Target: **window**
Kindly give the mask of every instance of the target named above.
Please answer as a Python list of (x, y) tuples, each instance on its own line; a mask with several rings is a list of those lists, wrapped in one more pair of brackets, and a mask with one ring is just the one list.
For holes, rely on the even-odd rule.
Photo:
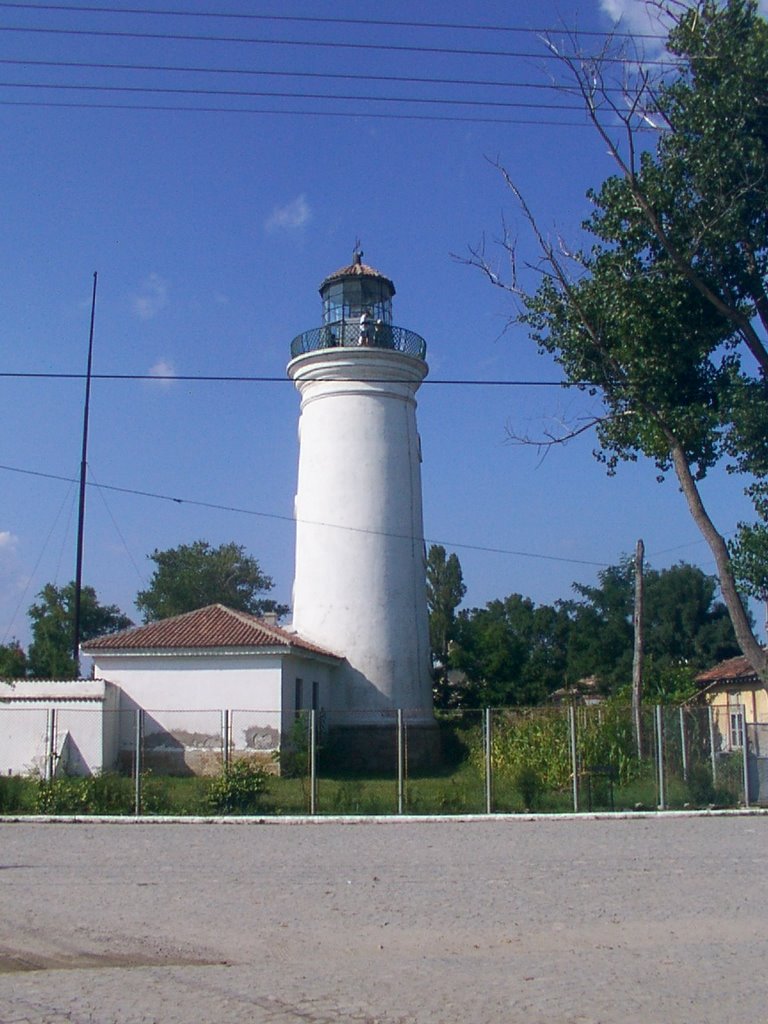
[(319, 683), (316, 681), (312, 681), (312, 708), (314, 711), (318, 711), (320, 706), (319, 697)]
[(740, 711), (730, 711), (729, 716), (729, 737), (731, 749), (738, 749), (742, 747), (743, 743), (743, 713)]
[(296, 712), (300, 712), (302, 709), (304, 704), (303, 685), (303, 680), (297, 677), (295, 681), (295, 708)]

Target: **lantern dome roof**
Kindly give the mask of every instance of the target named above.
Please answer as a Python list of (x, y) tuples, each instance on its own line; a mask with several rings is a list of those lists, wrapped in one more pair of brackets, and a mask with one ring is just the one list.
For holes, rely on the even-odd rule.
[(395, 291), (394, 283), (387, 277), (374, 268), (362, 262), (363, 252), (359, 249), (355, 249), (352, 263), (339, 269), (324, 279), (320, 286), (321, 294), (328, 285), (346, 278), (376, 278), (385, 283), (394, 295)]

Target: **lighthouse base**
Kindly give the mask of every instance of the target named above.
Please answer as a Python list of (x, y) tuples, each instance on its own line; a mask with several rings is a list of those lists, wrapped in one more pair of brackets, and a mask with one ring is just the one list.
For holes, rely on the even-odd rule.
[[(375, 725), (342, 725), (331, 727), (328, 736), (327, 752), (334, 768), (354, 771), (397, 772), (399, 751), (398, 733), (397, 726), (390, 724)], [(441, 751), (440, 733), (436, 723), (421, 723), (416, 725), (404, 725), (402, 732), (402, 755), (407, 769), (421, 769), (435, 766), (440, 763)]]

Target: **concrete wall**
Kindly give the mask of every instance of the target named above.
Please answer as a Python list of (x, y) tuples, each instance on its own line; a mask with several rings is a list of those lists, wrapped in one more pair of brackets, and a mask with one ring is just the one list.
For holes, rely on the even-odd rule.
[(116, 655), (104, 653), (94, 657), (95, 671), (119, 686), (121, 711), (119, 743), (121, 767), (127, 767), (135, 749), (136, 709), (143, 709), (144, 742), (143, 747), (146, 766), (158, 771), (199, 772), (215, 771), (220, 768), (223, 739), (222, 710), (232, 710), (232, 743), (237, 752), (260, 754), (266, 761), (279, 748), (282, 680), (280, 657), (231, 654)]
[(317, 683), (318, 705), (326, 706), (330, 697), (333, 666), (316, 659), (281, 655), (227, 654), (179, 654), (165, 655), (124, 655), (102, 654), (95, 658), (96, 671), (120, 687), (119, 762), (124, 769), (131, 766), (136, 742), (136, 710), (143, 709), (143, 753), (145, 765), (157, 771), (186, 774), (216, 772), (221, 768), (225, 726), (223, 712), (229, 712), (230, 746), (235, 756), (250, 755), (274, 766), (282, 735), (289, 734), (295, 722), (297, 679), (302, 680), (302, 709), (312, 707), (313, 683)]
[(84, 681), (40, 682), (21, 680), (14, 685), (0, 682), (0, 773), (45, 775), (50, 741), (50, 710), (55, 709), (55, 774), (85, 775), (110, 770), (115, 766), (117, 757), (118, 696), (115, 688), (100, 680)]

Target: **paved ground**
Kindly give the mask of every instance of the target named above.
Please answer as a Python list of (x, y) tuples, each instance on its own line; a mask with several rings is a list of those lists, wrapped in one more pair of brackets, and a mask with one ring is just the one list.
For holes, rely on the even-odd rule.
[(252, 825), (0, 824), (0, 1021), (4, 1024), (240, 1024), (455, 1024), (567, 1024), (683, 1024), (768, 1019), (768, 817), (484, 822), (471, 823)]

